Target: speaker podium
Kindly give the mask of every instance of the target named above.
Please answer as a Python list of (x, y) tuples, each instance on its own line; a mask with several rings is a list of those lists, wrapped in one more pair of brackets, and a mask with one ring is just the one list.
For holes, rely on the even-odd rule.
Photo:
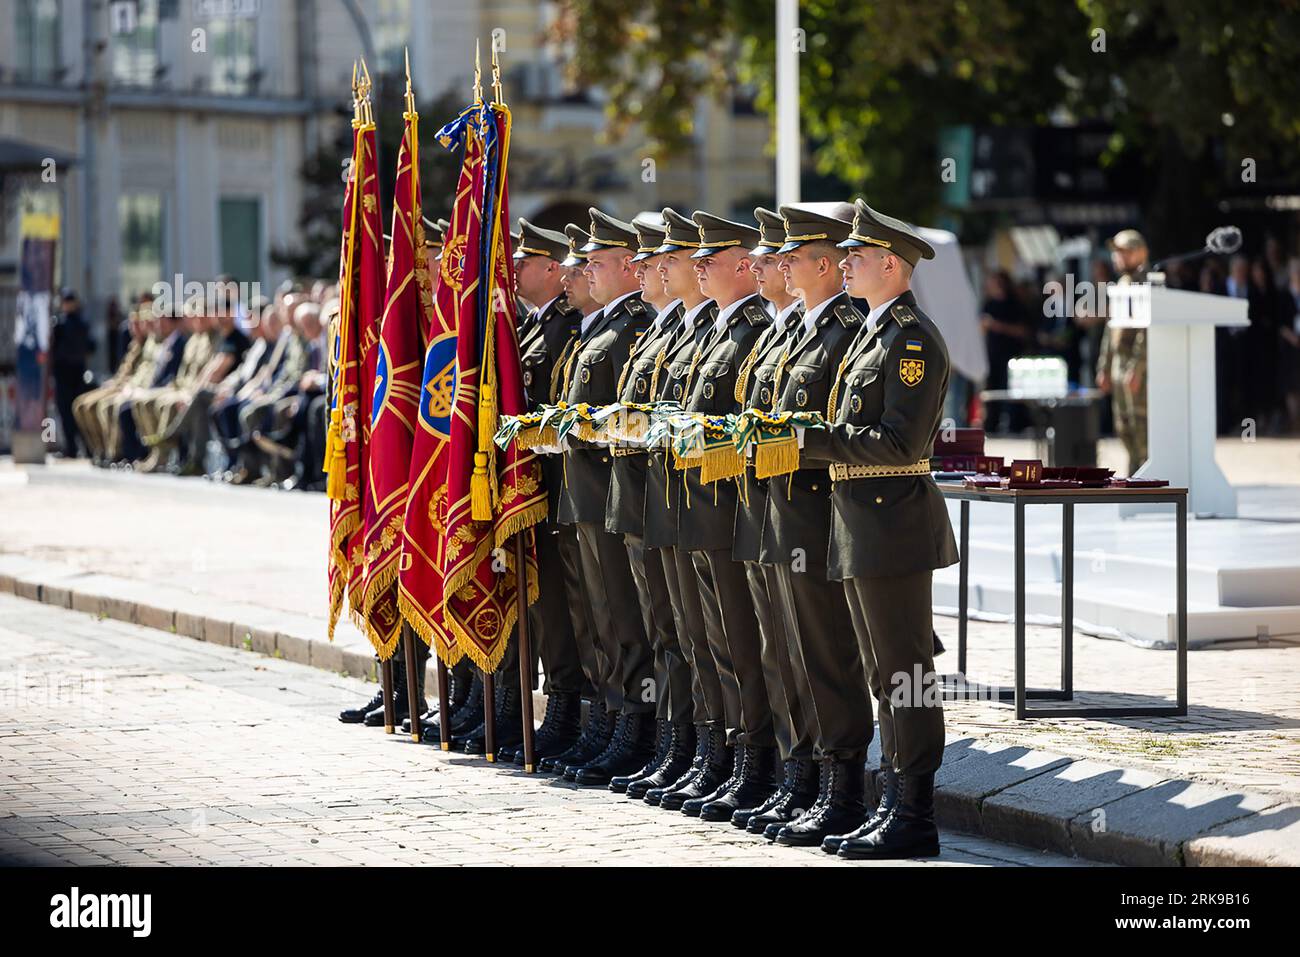
[[(1165, 287), (1158, 283), (1114, 283), (1108, 287), (1109, 328), (1146, 329), (1148, 458), (1133, 477), (1169, 480), (1171, 485), (1189, 488), (1188, 512), (1199, 517), (1231, 518), (1237, 515), (1236, 493), (1215, 461), (1216, 401), (1215, 327), (1248, 327), (1246, 300)], [(1141, 507), (1124, 506), (1124, 515)]]

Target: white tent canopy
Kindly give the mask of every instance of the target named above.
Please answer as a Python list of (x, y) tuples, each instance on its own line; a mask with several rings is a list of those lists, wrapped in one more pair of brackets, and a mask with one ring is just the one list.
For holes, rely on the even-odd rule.
[(919, 263), (913, 276), (912, 287), (920, 307), (937, 325), (945, 338), (953, 368), (978, 385), (987, 377), (988, 365), (983, 336), (979, 324), (979, 302), (966, 270), (957, 237), (948, 231), (918, 226), (918, 231), (935, 249), (935, 259)]

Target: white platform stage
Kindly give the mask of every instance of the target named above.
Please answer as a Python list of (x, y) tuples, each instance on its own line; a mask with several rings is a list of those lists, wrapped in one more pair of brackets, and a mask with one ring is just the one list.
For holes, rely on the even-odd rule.
[[(1239, 518), (1188, 520), (1188, 639), (1191, 648), (1221, 642), (1300, 641), (1300, 486), (1238, 486)], [(1074, 603), (1076, 628), (1088, 634), (1120, 639), (1155, 648), (1174, 648), (1174, 510), (1120, 519), (1117, 506), (1076, 506)], [(1005, 618), (1011, 616), (1013, 564), (1011, 510), (998, 505), (971, 502), (969, 606), (973, 618)], [(1060, 624), (1061, 507), (1043, 504), (1026, 509), (1026, 619), (1033, 623)], [(937, 613), (955, 615), (958, 601), (957, 565), (936, 573), (934, 591)], [(954, 529), (958, 528), (959, 504), (948, 503)]]

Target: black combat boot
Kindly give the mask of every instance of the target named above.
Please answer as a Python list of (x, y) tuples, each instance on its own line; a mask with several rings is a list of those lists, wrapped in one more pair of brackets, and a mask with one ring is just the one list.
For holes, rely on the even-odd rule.
[(934, 774), (898, 774), (898, 802), (879, 825), (861, 837), (846, 837), (840, 845), (837, 855), (852, 859), (897, 859), (939, 856), (940, 850), (938, 832), (934, 820), (933, 794), (934, 786)]
[[(407, 716), (405, 709), (399, 712), (397, 706), (400, 701), (404, 709), (408, 695), (406, 687), (404, 657), (400, 645), (392, 657), (392, 693), (394, 705), (394, 714), (395, 722), (400, 722), (402, 718)], [(378, 704), (364, 716), (363, 723), (366, 727), (379, 727), (385, 725), (382, 692)]]
[(656, 718), (655, 725), (655, 745), (653, 753), (648, 762), (632, 774), (616, 776), (609, 782), (609, 789), (614, 793), (626, 793), (628, 786), (635, 781), (641, 780), (651, 775), (666, 759), (671, 738), (671, 725), (666, 719)]
[(875, 811), (861, 827), (848, 834), (830, 835), (822, 841), (822, 850), (831, 854), (836, 853), (843, 841), (851, 838), (855, 839), (864, 837), (881, 824), (897, 804), (899, 795), (898, 776), (891, 766), (885, 764), (880, 770), (876, 780), (881, 795)]
[(700, 820), (717, 822), (734, 820), (735, 815), (742, 814), (745, 820), (735, 826), (743, 827), (750, 814), (772, 796), (777, 787), (775, 776), (776, 748), (745, 745), (738, 778), (727, 791), (700, 809)]
[(682, 787), (664, 794), (659, 805), (664, 810), (681, 811), (687, 801), (701, 799), (713, 794), (728, 779), (735, 762), (733, 750), (726, 742), (726, 730), (720, 727), (710, 726), (708, 734), (708, 752), (700, 772)]
[(803, 783), (803, 800), (796, 799), (793, 792), (787, 801), (780, 820), (766, 824), (762, 833), (770, 841), (774, 841), (782, 828), (805, 815), (817, 811), (827, 799), (828, 774), (823, 773), (822, 762), (809, 759), (806, 763), (806, 776)]
[(570, 747), (556, 755), (547, 757), (538, 762), (540, 770), (547, 773), (563, 774), (569, 762), (583, 755), (584, 763), (590, 756), (591, 739), (598, 718), (604, 714), (604, 700), (596, 699), (589, 702), (586, 719), (581, 724), (579, 736)]
[[(483, 692), (482, 673), (475, 667), (469, 680), (462, 683), (466, 685), (466, 692), (459, 707), (451, 712), (449, 726), (449, 744), (455, 748), (457, 740), (483, 723)], [(441, 726), (442, 716), (438, 715), (437, 720), (425, 726), (422, 733), (422, 740), (431, 743), (439, 743), (441, 739)]]
[[(544, 718), (535, 738), (535, 762), (539, 767), (542, 760), (559, 755), (572, 747), (579, 737), (581, 730), (581, 697), (575, 692), (552, 692), (548, 695)], [(514, 749), (514, 763), (522, 767), (526, 761), (522, 744)]]
[(775, 842), (788, 846), (818, 846), (827, 835), (846, 833), (859, 827), (867, 818), (864, 800), (864, 778), (862, 761), (858, 759), (848, 761), (832, 758), (822, 760), (822, 775), (825, 780), (824, 797), (812, 810), (779, 829)]
[(625, 792), (630, 799), (639, 800), (645, 799), (649, 791), (658, 788), (668, 788), (690, 770), (696, 749), (696, 733), (693, 725), (684, 722), (669, 725), (669, 737), (666, 749), (661, 761), (648, 775), (629, 782)]
[(711, 748), (708, 725), (693, 725), (695, 736), (694, 753), (689, 765), (676, 780), (670, 781), (667, 785), (653, 787), (646, 791), (643, 800), (651, 806), (659, 806), (664, 795), (687, 786), (703, 771)]
[(721, 781), (713, 791), (684, 801), (681, 809), (683, 814), (692, 817), (699, 817), (702, 809), (706, 805), (720, 798), (732, 788), (739, 780), (743, 771), (744, 749), (740, 746), (732, 746), (732, 765), (730, 773), (725, 780)]
[(363, 723), (368, 713), (377, 709), (380, 711), (382, 724), (383, 693), (381, 688), (374, 695), (370, 701), (359, 707), (346, 709), (340, 712), (338, 718), (340, 722), (350, 724)]
[[(578, 752), (563, 768), (563, 776), (566, 781), (575, 782), (578, 771), (603, 754), (610, 745), (615, 735), (620, 712), (612, 712), (602, 703), (598, 721), (592, 723), (591, 734), (586, 747)], [(581, 737), (578, 745), (582, 744)]]
[(574, 781), (583, 786), (608, 786), (614, 777), (628, 775), (644, 767), (648, 763), (654, 752), (656, 723), (652, 713), (620, 713), (617, 720), (615, 733), (609, 745), (603, 753), (577, 771)]
[[(428, 725), (432, 722), (436, 722), (440, 714), (444, 712), (454, 717), (459, 709), (463, 707), (468, 699), (474, 681), (465, 670), (457, 667), (449, 670), (448, 677), (448, 702), (431, 704), (429, 708), (421, 718), (423, 731), (422, 740), (427, 743), (436, 743), (439, 739), (437, 726), (432, 728), (432, 736)], [(410, 732), (409, 719), (402, 724), (402, 732)], [(478, 690), (481, 695), (481, 686)]]
[[(494, 716), (495, 748), (508, 747), (520, 744), (523, 740), (521, 691), (517, 682), (505, 681), (496, 685), (494, 697)], [(461, 749), (465, 754), (480, 755), (486, 754), (486, 722), (465, 735)]]

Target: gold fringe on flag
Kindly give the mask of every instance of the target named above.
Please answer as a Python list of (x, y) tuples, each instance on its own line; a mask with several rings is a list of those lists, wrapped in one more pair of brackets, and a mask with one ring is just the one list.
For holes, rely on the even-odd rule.
[(791, 474), (799, 468), (799, 450), (796, 436), (791, 432), (790, 434), (760, 439), (756, 444), (754, 459), (756, 478), (761, 479), (779, 475)]
[(705, 450), (700, 461), (700, 480), (705, 484), (720, 480), (737, 478), (745, 473), (745, 460), (729, 441), (725, 443)]

